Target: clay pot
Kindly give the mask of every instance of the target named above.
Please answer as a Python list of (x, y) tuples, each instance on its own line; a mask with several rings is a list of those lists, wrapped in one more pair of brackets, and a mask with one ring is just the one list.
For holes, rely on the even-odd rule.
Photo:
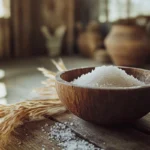
[(84, 32), (79, 35), (79, 37), (77, 41), (80, 52), (83, 56), (88, 57), (93, 57), (94, 53), (94, 52), (96, 49), (96, 48), (101, 46), (102, 44), (102, 40), (99, 34), (94, 32), (88, 31), (86, 32)]
[(91, 57), (92, 58), (94, 54), (95, 50), (103, 45), (103, 40), (100, 34), (100, 27), (99, 23), (94, 22), (90, 22), (82, 32), (81, 31), (77, 39), (77, 44), (79, 48), (80, 53), (84, 56), (89, 57)]
[(105, 41), (105, 45), (109, 54), (111, 57), (115, 65), (128, 66), (140, 66), (144, 64), (145, 64), (146, 61), (149, 54), (149, 50), (148, 37), (147, 37), (145, 29), (141, 27), (133, 25), (114, 25), (112, 28), (111, 32), (109, 34), (106, 38)]
[(110, 57), (108, 54), (108, 52), (104, 49), (99, 49), (95, 51), (94, 54), (94, 60), (95, 60), (100, 63), (107, 63), (111, 62)]

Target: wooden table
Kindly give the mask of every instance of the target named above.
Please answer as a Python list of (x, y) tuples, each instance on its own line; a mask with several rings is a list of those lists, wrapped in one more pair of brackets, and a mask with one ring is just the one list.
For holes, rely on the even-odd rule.
[[(72, 130), (74, 132), (80, 137), (93, 144), (98, 147), (103, 148), (106, 150), (150, 150), (150, 114), (149, 114), (143, 118), (132, 124), (111, 127), (101, 126), (87, 122), (82, 120), (70, 113), (65, 113), (65, 114), (51, 118), (48, 118), (42, 121), (32, 122), (27, 123), (16, 130), (18, 134), (14, 134), (10, 144), (8, 144), (4, 150), (42, 150), (42, 146), (43, 144), (46, 150), (58, 150), (62, 149), (56, 145), (59, 144), (55, 141), (48, 140), (48, 135), (41, 130), (41, 126), (45, 128), (46, 132), (48, 132), (51, 126), (58, 122), (73, 122), (73, 125), (68, 125)], [(20, 61), (7, 62), (1, 63), (1, 68), (6, 69), (6, 77), (4, 81), (6, 84), (8, 91), (8, 102), (11, 103), (18, 101), (28, 97), (26, 95), (30, 92), (31, 88), (35, 87), (40, 86), (40, 81), (44, 79), (44, 78), (41, 74), (37, 72), (35, 68), (38, 67), (44, 66), (49, 69), (55, 70), (48, 58), (36, 58), (32, 59), (27, 60), (29, 61), (24, 60)], [(96, 62), (86, 59), (75, 57), (70, 58), (64, 57), (64, 61), (67, 67), (69, 68), (83, 66), (89, 66), (98, 65)], [(49, 126), (45, 126), (46, 123)]]

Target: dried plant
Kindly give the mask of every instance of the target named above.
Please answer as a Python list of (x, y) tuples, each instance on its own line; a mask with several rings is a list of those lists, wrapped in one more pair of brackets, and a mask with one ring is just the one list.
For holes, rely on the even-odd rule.
[[(54, 115), (63, 113), (67, 111), (59, 99), (55, 88), (55, 77), (56, 73), (48, 70), (44, 68), (38, 68), (38, 70), (42, 71), (43, 74), (48, 78), (46, 81), (42, 82), (44, 85), (44, 87), (39, 89), (35, 89), (37, 90), (35, 91), (41, 95), (47, 95), (49, 99), (45, 100), (28, 100), (14, 104), (10, 105), (0, 105), (0, 147), (3, 147), (9, 140), (12, 132), (20, 125), (28, 121), (42, 120), (41, 119), (45, 118), (45, 116), (52, 116)], [(62, 60), (61, 59), (57, 62), (54, 60), (52, 60), (52, 61), (59, 71), (63, 71), (67, 69), (66, 68)]]

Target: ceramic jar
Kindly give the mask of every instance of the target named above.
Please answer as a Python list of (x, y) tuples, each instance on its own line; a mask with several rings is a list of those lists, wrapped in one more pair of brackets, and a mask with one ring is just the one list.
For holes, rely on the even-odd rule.
[(126, 66), (139, 66), (143, 65), (146, 61), (148, 56), (149, 56), (149, 40), (146, 34), (146, 32), (144, 28), (134, 25), (114, 25), (112, 28), (111, 32), (108, 35), (105, 40), (105, 45), (109, 54), (111, 57), (115, 65)]

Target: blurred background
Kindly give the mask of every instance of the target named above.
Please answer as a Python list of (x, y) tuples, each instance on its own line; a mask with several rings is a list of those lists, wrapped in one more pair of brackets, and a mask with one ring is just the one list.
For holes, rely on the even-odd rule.
[[(64, 59), (65, 63), (68, 68), (93, 65), (109, 64), (138, 67), (146, 67), (150, 62), (150, 0), (73, 0), (0, 0), (0, 67), (3, 75), (4, 74), (3, 70), (6, 72), (5, 81), (11, 99), (16, 99), (16, 97), (13, 98), (14, 93), (22, 95), (27, 95), (29, 89), (38, 85), (41, 79), (35, 70), (36, 67), (44, 66), (53, 70), (54, 66), (50, 65), (49, 58), (54, 58), (61, 57)], [(22, 85), (25, 89), (20, 90)], [(31, 85), (31, 81), (35, 83)], [(18, 89), (15, 91), (12, 89)]]
[(45, 55), (46, 56), (54, 57), (62, 55), (71, 55), (76, 54), (95, 59), (98, 61), (112, 60), (117, 65), (124, 65), (137, 66), (146, 63), (148, 59), (150, 50), (149, 46), (150, 26), (150, 0), (140, 1), (142, 0), (38, 0), (34, 1), (30, 0), (0, 0), (0, 58), (3, 59), (37, 56)]

